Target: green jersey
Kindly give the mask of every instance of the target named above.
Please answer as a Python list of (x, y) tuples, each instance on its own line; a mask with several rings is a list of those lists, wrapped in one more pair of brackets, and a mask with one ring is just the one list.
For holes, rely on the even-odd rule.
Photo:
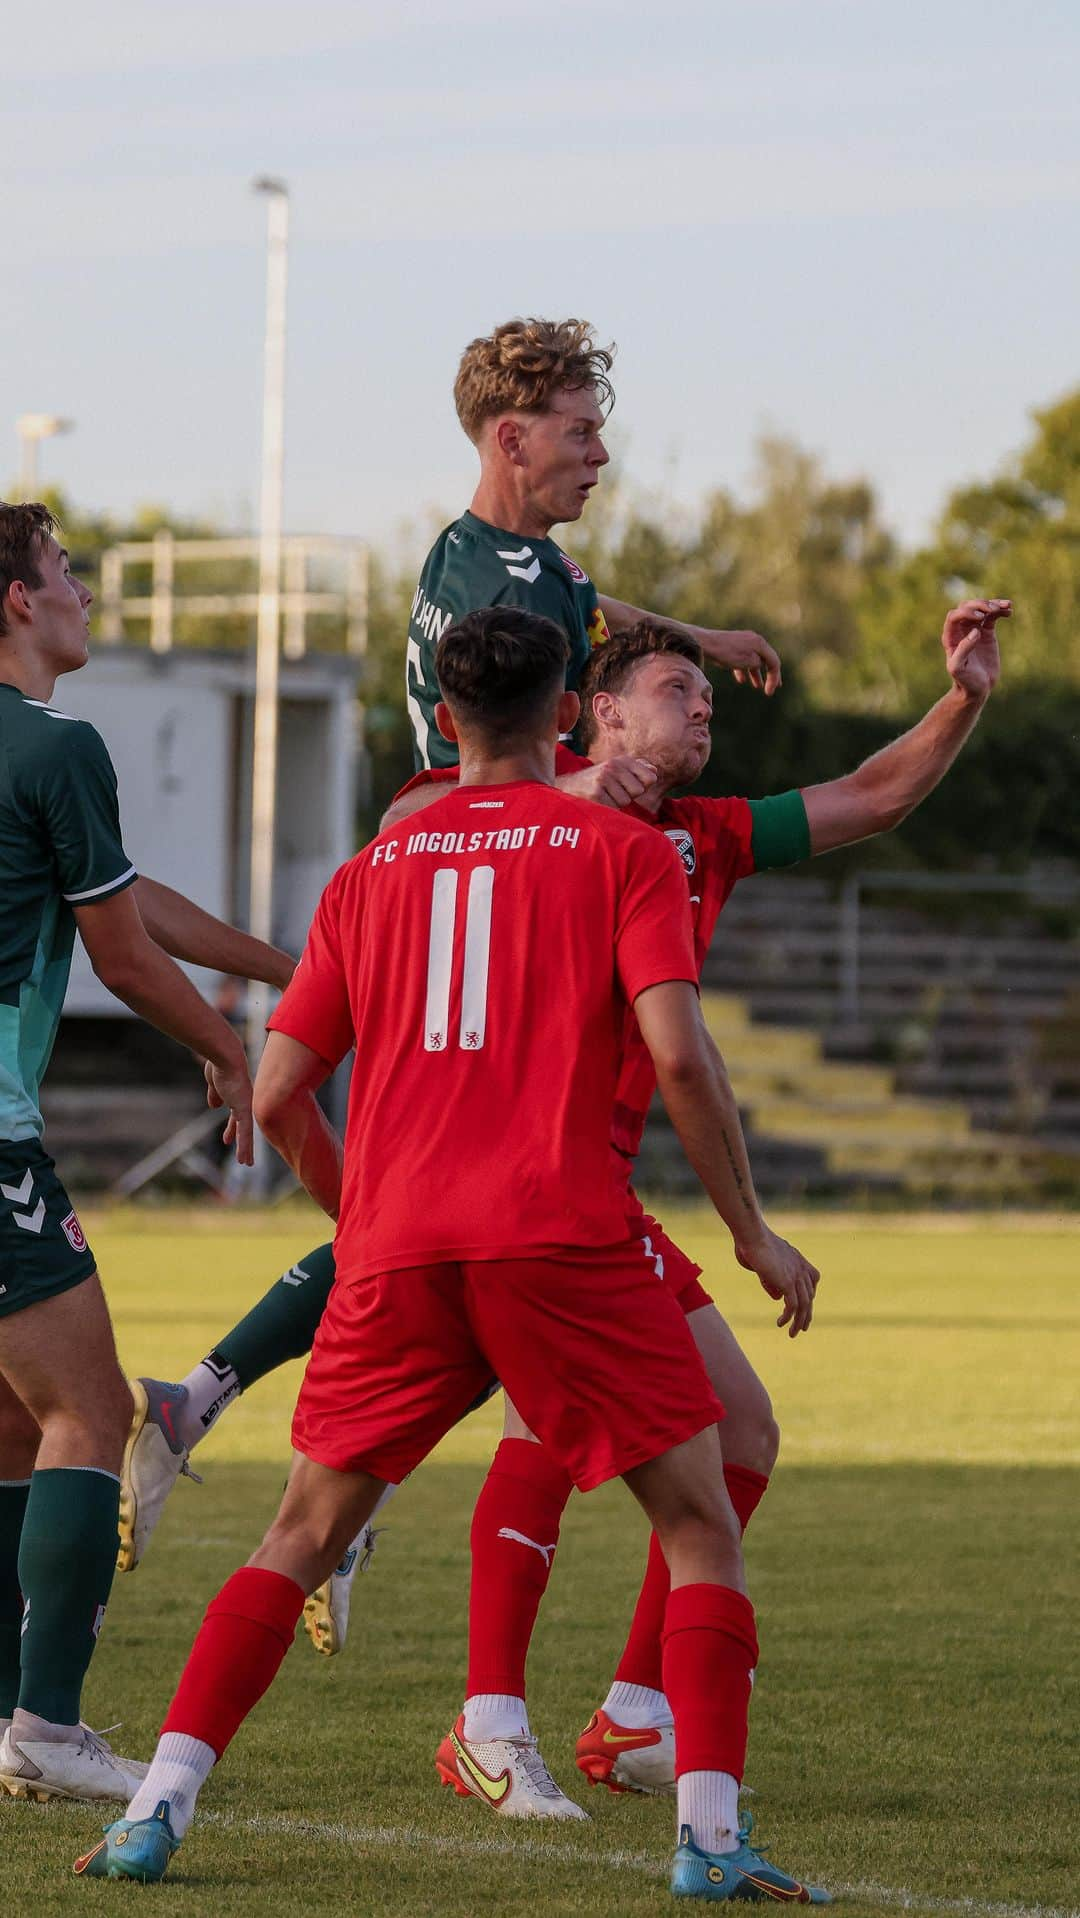
[(0, 1140), (10, 1142), (39, 1138), (43, 1129), (37, 1094), (49, 1060), (67, 986), (75, 933), (73, 906), (104, 899), (131, 884), (137, 876), (125, 852), (120, 833), (115, 772), (103, 740), (90, 723), (67, 716), (0, 683)]
[(593, 646), (610, 637), (594, 585), (582, 569), (550, 538), (529, 540), (491, 525), (467, 511), (440, 535), (424, 564), (412, 606), (407, 645), (406, 700), (414, 732), (414, 756), (417, 770), (457, 765), (457, 750), (437, 732), (433, 712), (440, 696), (434, 666), (437, 643), (447, 627), (470, 612), (490, 605), (512, 605), (551, 619), (565, 630), (571, 647), (566, 685), (575, 688)]

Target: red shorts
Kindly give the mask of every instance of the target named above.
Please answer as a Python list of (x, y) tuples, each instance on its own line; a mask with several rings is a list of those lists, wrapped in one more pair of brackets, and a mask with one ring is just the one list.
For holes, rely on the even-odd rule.
[(724, 1416), (680, 1307), (638, 1241), (613, 1248), (574, 1251), (552, 1258), (467, 1262), (420, 1267), (335, 1284), (319, 1326), (294, 1415), (293, 1444), (302, 1454), (335, 1470), (362, 1471), (398, 1483), (416, 1468), (496, 1374), (525, 1422), (584, 1492), (692, 1438)]
[(709, 1294), (700, 1282), (702, 1268), (693, 1262), (669, 1237), (656, 1219), (646, 1214), (632, 1186), (627, 1185), (625, 1195), (629, 1231), (640, 1240), (647, 1255), (652, 1261), (657, 1275), (669, 1289), (685, 1315), (712, 1302)]

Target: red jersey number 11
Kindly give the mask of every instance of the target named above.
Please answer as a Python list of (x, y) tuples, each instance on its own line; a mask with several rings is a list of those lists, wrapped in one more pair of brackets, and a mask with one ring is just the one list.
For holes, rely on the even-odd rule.
[[(494, 866), (480, 866), (469, 873), (465, 918), (459, 1049), (474, 1051), (481, 1049), (485, 1043)], [(429, 941), (424, 1046), (429, 1053), (445, 1050), (448, 1044), (449, 1012), (460, 874), (454, 868), (440, 868), (434, 873)]]

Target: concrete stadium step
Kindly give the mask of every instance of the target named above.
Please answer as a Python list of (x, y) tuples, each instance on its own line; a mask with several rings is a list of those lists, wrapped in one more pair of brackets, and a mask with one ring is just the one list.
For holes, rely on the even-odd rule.
[(969, 1112), (962, 1106), (899, 1098), (874, 1102), (840, 1097), (819, 1101), (803, 1098), (773, 1097), (746, 1099), (756, 1129), (771, 1136), (810, 1139), (817, 1143), (854, 1136), (867, 1140), (905, 1136), (937, 1145), (967, 1138), (971, 1130)]

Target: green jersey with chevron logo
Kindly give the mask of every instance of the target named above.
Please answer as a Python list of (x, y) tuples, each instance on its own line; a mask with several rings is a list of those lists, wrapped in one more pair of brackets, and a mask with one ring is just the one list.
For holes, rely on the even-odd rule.
[(529, 539), (493, 526), (468, 511), (441, 533), (424, 564), (410, 614), (407, 651), (406, 698), (414, 735), (414, 755), (417, 770), (457, 765), (457, 749), (438, 734), (433, 715), (439, 694), (434, 665), (437, 643), (447, 627), (470, 612), (492, 605), (510, 605), (551, 619), (565, 630), (571, 647), (566, 685), (575, 688), (592, 647), (610, 637), (594, 585), (585, 572), (552, 539)]
[(72, 718), (6, 684), (0, 684), (0, 1142), (38, 1141), (44, 1128), (38, 1104), (39, 1089), (51, 1052), (67, 986), (75, 933), (73, 906), (103, 900), (131, 884), (137, 876), (121, 842), (115, 772), (102, 738), (88, 722)]

